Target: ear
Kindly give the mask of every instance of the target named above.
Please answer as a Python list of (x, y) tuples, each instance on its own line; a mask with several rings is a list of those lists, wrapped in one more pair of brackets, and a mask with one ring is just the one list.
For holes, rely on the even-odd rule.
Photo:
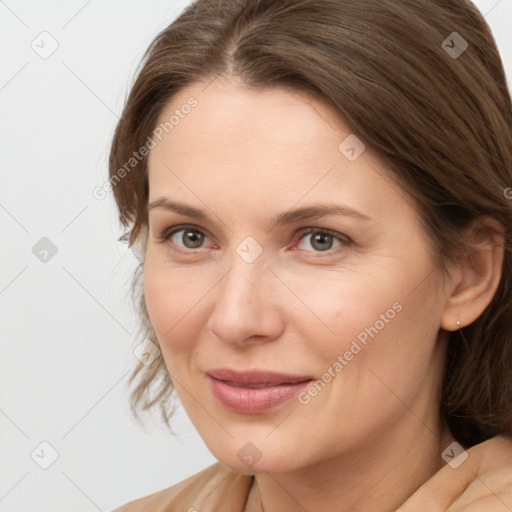
[(441, 327), (446, 330), (453, 331), (458, 329), (457, 321), (460, 321), (461, 328), (470, 324), (480, 316), (491, 301), (498, 287), (501, 278), (504, 255), (504, 229), (502, 224), (494, 218), (485, 216), (474, 221), (466, 230), (466, 238), (472, 246), (457, 262), (452, 273), (452, 279), (449, 295), (442, 314)]

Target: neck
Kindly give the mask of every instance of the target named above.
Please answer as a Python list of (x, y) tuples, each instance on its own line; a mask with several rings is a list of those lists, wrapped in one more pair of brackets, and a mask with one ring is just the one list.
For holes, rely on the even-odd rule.
[(391, 512), (399, 507), (419, 487), (444, 465), (440, 456), (445, 447), (453, 440), (448, 432), (443, 430), (436, 410), (420, 417), (404, 406), (404, 413), (399, 422), (384, 434), (380, 431), (369, 437), (372, 441), (355, 446), (335, 457), (290, 473), (262, 473), (256, 475), (246, 507), (246, 512), (288, 512), (320, 510), (324, 509), (336, 512), (365, 512), (372, 510)]

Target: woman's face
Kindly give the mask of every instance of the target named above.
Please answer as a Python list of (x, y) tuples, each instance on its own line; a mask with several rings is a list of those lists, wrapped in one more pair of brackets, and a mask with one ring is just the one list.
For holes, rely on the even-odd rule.
[[(359, 448), (425, 435), (437, 427), (440, 383), (444, 353), (438, 335), (446, 297), (430, 254), (412, 200), (390, 178), (386, 170), (323, 102), (282, 89), (248, 90), (239, 85), (218, 80), (185, 88), (162, 111), (159, 124), (170, 120), (149, 156), (149, 237), (144, 268), (144, 288), (148, 312), (180, 400), (205, 443), (220, 461), (240, 472), (288, 471), (313, 465)], [(253, 380), (244, 380), (243, 372), (278, 372), (279, 376), (252, 375)], [(340, 209), (324, 215), (307, 215), (328, 206)], [(184, 205), (181, 213), (165, 206), (165, 201)], [(185, 210), (185, 206), (201, 213), (200, 218)], [(221, 369), (240, 372), (236, 374), (221, 373)]]

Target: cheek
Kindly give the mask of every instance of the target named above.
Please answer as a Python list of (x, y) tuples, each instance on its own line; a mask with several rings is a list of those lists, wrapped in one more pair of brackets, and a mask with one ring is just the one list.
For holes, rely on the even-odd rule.
[[(331, 357), (349, 349), (352, 340), (358, 339), (362, 345), (373, 335), (389, 330), (389, 325), (397, 322), (403, 309), (404, 295), (400, 285), (400, 276), (394, 278), (392, 269), (388, 268), (386, 272), (377, 278), (373, 272), (329, 272), (322, 276), (304, 274), (293, 279), (295, 292), (310, 309), (306, 312), (302, 306), (301, 311), (296, 311), (294, 327), (302, 331), (304, 340), (310, 340), (311, 348), (320, 355)], [(292, 275), (287, 280), (292, 282)]]
[(169, 285), (169, 279), (159, 273), (146, 259), (144, 271), (144, 296), (149, 318), (159, 340), (163, 332), (171, 327), (173, 323), (173, 317), (176, 311), (175, 306), (177, 301), (175, 292)]
[[(436, 389), (440, 381), (440, 362), (436, 343), (439, 326), (435, 305), (427, 291), (428, 284), (412, 293), (398, 281), (396, 286), (378, 299), (374, 298), (368, 308), (353, 308), (354, 317), (347, 325), (347, 334), (338, 346), (329, 345), (330, 359), (327, 369), (337, 365), (330, 372), (340, 376), (335, 378), (330, 401), (337, 408), (348, 408), (355, 411), (374, 410), (376, 416), (401, 412), (404, 404), (412, 404), (419, 393)], [(340, 331), (344, 324), (339, 321)]]
[(199, 340), (199, 334), (205, 321), (207, 303), (206, 296), (212, 286), (206, 275), (201, 277), (200, 272), (168, 266), (150, 255), (146, 259), (144, 270), (144, 288), (145, 300), (149, 318), (161, 347), (164, 357), (171, 353), (177, 356), (181, 353), (190, 352), (194, 346), (194, 340)]
[(417, 266), (417, 259), (415, 264), (397, 261), (395, 265), (389, 265), (378, 275), (374, 272), (340, 275), (335, 273), (328, 279), (319, 280), (324, 286), (308, 287), (305, 280), (301, 289), (305, 303), (314, 305), (314, 313), (322, 323), (298, 321), (294, 324), (301, 332), (301, 338), (309, 341), (309, 350), (313, 356), (310, 360), (317, 361), (316, 370), (345, 375), (344, 379), (367, 379), (372, 376), (368, 370), (373, 369), (394, 384), (401, 383), (403, 379), (417, 379), (426, 374), (431, 363), (439, 328), (440, 307), (432, 277), (425, 279), (428, 272)]
[(184, 306), (188, 301), (187, 296), (190, 293), (188, 288), (183, 286), (178, 272), (172, 272), (166, 271), (153, 264), (147, 259), (145, 264), (144, 275), (144, 290), (145, 300), (149, 318), (164, 353), (170, 346), (167, 340), (174, 339), (179, 339), (175, 335), (179, 330), (180, 320), (186, 313)]

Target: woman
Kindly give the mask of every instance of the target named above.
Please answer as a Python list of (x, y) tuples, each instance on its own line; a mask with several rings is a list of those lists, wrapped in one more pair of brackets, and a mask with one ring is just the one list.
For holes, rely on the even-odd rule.
[(465, 0), (198, 0), (158, 36), (148, 50), (115, 132), (110, 159), (110, 183), (129, 242), (142, 260), (133, 284), (140, 300), (143, 337), (149, 340), (145, 361), (134, 371), (133, 409), (159, 406), (168, 423), (174, 389), (202, 438), (219, 462), (178, 484), (120, 507), (117, 512), (171, 510), (239, 512), (315, 510), (358, 511), (499, 511), (512, 509), (512, 193), (512, 107), (500, 57), (487, 24), (474, 6)]

